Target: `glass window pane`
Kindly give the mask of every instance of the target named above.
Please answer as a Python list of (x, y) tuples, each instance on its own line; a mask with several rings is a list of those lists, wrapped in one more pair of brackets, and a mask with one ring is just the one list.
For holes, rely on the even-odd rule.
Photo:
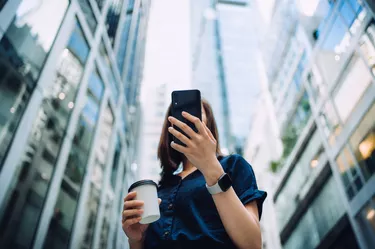
[(113, 96), (114, 96), (116, 103), (118, 102), (119, 92), (119, 85), (115, 78), (114, 73), (112, 68), (112, 64), (107, 51), (105, 47), (103, 40), (100, 46), (100, 51), (101, 61), (106, 73), (107, 79), (109, 82), (111, 91)]
[(372, 81), (372, 76), (369, 71), (367, 66), (361, 58), (355, 53), (351, 59), (338, 85), (335, 90), (334, 95), (334, 101), (339, 116), (343, 123), (345, 123), (356, 105), (361, 98), (363, 94)]
[(82, 64), (86, 63), (89, 52), (89, 48), (88, 43), (78, 22), (77, 20), (76, 25), (76, 26), (70, 39), (68, 43), (68, 46), (69, 50), (75, 54), (75, 56), (79, 58)]
[(371, 248), (375, 243), (375, 197), (373, 197), (371, 201), (362, 208), (358, 215), (357, 220), (359, 224), (359, 226), (362, 232), (363, 237), (364, 237), (368, 247)]
[(126, 56), (128, 41), (129, 34), (131, 21), (132, 19), (132, 15), (131, 13), (126, 15), (125, 21), (121, 35), (120, 45), (121, 44), (123, 45), (121, 46), (120, 46), (117, 55), (117, 62), (119, 70), (120, 73), (123, 74), (125, 58)]
[(362, 52), (365, 58), (367, 63), (371, 69), (373, 74), (375, 74), (375, 22), (372, 22), (366, 30), (365, 34), (363, 34), (359, 42), (359, 45)]
[[(69, 4), (69, 0), (54, 0), (41, 2), (36, 0), (23, 0), (20, 4), (13, 20), (6, 31), (0, 42), (0, 97), (1, 101), (0, 110), (0, 170), (2, 167), (5, 155), (8, 150), (18, 125), (25, 110), (42, 68), (56, 36)], [(45, 19), (49, 19), (49, 26), (45, 25)]]
[(95, 149), (95, 162), (93, 166), (94, 168), (93, 172), (91, 176), (91, 193), (92, 193), (85, 209), (87, 210), (91, 210), (90, 219), (93, 219), (93, 222), (89, 222), (87, 215), (86, 222), (87, 226), (85, 238), (86, 244), (82, 245), (82, 248), (90, 248), (93, 241), (94, 229), (91, 227), (95, 227), (98, 221), (97, 216), (97, 211), (94, 207), (99, 206), (99, 200), (103, 187), (104, 176), (106, 169), (106, 165), (108, 157), (108, 151), (110, 144), (110, 140), (112, 132), (113, 124), (113, 114), (111, 109), (108, 104), (102, 115), (102, 124), (99, 131), (99, 139), (100, 143)]
[(91, 5), (88, 0), (81, 0), (77, 1), (79, 2), (81, 9), (85, 16), (89, 27), (93, 35), (95, 32), (97, 26), (97, 22), (91, 6)]
[(329, 142), (332, 146), (334, 145), (336, 141), (336, 137), (341, 133), (342, 128), (339, 122), (339, 120), (336, 112), (333, 106), (329, 100), (323, 105), (323, 107), (319, 114), (319, 119), (323, 129), (324, 134), (329, 138)]
[(373, 105), (365, 116), (360, 123), (357, 128), (352, 135), (350, 139), (350, 144), (354, 151), (357, 161), (359, 162), (360, 168), (366, 180), (368, 180), (375, 172), (375, 158), (374, 154), (375, 142), (375, 123), (374, 119), (375, 115), (375, 105)]
[(56, 163), (71, 113), (74, 106), (74, 102), (80, 81), (83, 72), (83, 68), (78, 59), (66, 48), (61, 55), (54, 82), (49, 89), (45, 89), (45, 94), (42, 105), (39, 110), (27, 143), (25, 152), (20, 155), (22, 159), (19, 165), (17, 165), (17, 172), (12, 181), (11, 185), (14, 186), (7, 194), (8, 198), (18, 191), (19, 197), (16, 202), (6, 201), (7, 210), (13, 210), (5, 215), (10, 217), (9, 223), (2, 219), (1, 226), (7, 234), (4, 238), (5, 241), (0, 241), (2, 245), (6, 244), (8, 248), (17, 248), (22, 246), (27, 248), (31, 246), (34, 234), (37, 229), (44, 202), (46, 198), (48, 189), (52, 179)]
[(109, 37), (112, 44), (113, 45), (116, 35), (119, 21), (121, 12), (122, 10), (124, 0), (112, 0), (109, 7), (106, 18), (106, 22), (107, 32)]
[(347, 25), (344, 24), (340, 16), (336, 16), (326, 38), (325, 39), (320, 49), (318, 50), (316, 59), (320, 70), (326, 83), (329, 85), (333, 84), (340, 71), (340, 68), (342, 64), (341, 58), (343, 54), (346, 54), (350, 44), (351, 38)]
[[(70, 241), (70, 237), (74, 222), (76, 210), (78, 203), (81, 187), (87, 166), (87, 163), (92, 143), (93, 136), (95, 132), (99, 114), (99, 107), (101, 99), (98, 100), (93, 94), (89, 88), (87, 91), (86, 102), (79, 119), (72, 145), (65, 170), (65, 174), (61, 186), (55, 208), (55, 214), (51, 219), (46, 240), (44, 244), (44, 248), (65, 248)], [(56, 215), (61, 218), (55, 218)]]

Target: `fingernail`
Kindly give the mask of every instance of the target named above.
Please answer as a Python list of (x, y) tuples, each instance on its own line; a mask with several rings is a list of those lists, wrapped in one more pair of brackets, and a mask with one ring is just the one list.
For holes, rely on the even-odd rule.
[(168, 130), (171, 131), (173, 130), (173, 127), (169, 127)]

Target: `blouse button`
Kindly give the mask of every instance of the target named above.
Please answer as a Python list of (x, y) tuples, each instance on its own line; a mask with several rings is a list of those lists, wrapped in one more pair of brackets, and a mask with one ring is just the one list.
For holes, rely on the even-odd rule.
[(172, 210), (173, 208), (173, 204), (169, 204), (168, 209), (168, 210)]
[(165, 239), (169, 234), (169, 232), (167, 230), (164, 234)]

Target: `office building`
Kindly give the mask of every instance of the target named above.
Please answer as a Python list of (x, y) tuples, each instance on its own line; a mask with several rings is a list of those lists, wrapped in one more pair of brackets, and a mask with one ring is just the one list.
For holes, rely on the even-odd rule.
[(254, 110), (256, 97), (260, 92), (260, 78), (259, 71), (257, 67), (259, 44), (263, 36), (264, 26), (264, 22), (260, 15), (257, 2), (245, 0), (234, 0), (230, 1), (224, 0), (219, 0), (216, 6), (218, 18), (218, 31), (220, 36), (221, 48), (221, 53), (223, 60), (223, 69), (225, 76), (225, 83), (223, 87), (226, 94), (229, 115), (228, 120), (233, 138), (232, 141), (236, 153), (242, 154), (244, 144), (244, 140), (248, 134), (248, 132), (251, 122), (251, 114)]
[(130, 166), (135, 159), (139, 117), (137, 96), (142, 75), (145, 33), (150, 2), (146, 0), (125, 1), (83, 0), (60, 0), (42, 1), (17, 0), (2, 2), (0, 6), (0, 214), (0, 248), (124, 248), (127, 242), (121, 228), (121, 214), (123, 199), (129, 185), (137, 176), (137, 172)]
[[(256, 148), (248, 145), (247, 150), (252, 160), (264, 160), (262, 164), (275, 174), (276, 179), (271, 190), (279, 239), (283, 248), (373, 248), (375, 244), (375, 197), (374, 152), (375, 80), (374, 76), (375, 30), (374, 13), (367, 1), (348, 0), (328, 1), (324, 0), (312, 1), (307, 4), (300, 0), (296, 6), (295, 1), (284, 0), (276, 2), (272, 14), (269, 40), (264, 47), (263, 56), (267, 78), (266, 101), (271, 102), (274, 112), (269, 115), (270, 120), (275, 120), (278, 138), (266, 136), (258, 140), (280, 141), (283, 148), (277, 161), (274, 154), (265, 161)], [(261, 134), (261, 127), (252, 129), (260, 129), (259, 133), (255, 130), (250, 134)], [(270, 240), (265, 244), (272, 244)]]
[(192, 68), (192, 88), (200, 89), (203, 98), (211, 104), (215, 117), (217, 123), (220, 140), (220, 144), (224, 153), (228, 153), (229, 151), (233, 151), (231, 130), (230, 126), (226, 80), (223, 61), (221, 37), (219, 27), (219, 19), (216, 0), (190, 0), (191, 36)]

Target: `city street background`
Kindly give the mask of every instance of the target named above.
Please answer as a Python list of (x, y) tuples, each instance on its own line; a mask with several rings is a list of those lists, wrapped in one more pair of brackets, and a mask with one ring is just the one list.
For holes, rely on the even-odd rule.
[(234, 153), (242, 155), (253, 167), (259, 188), (269, 193), (264, 205), (261, 226), (264, 249), (375, 249), (375, 1), (369, 0), (0, 0), (0, 249), (67, 249), (128, 249), (128, 241), (121, 227), (121, 214), (128, 187), (135, 181), (147, 178), (159, 182), (161, 167), (156, 155), (163, 122), (174, 90), (199, 89), (202, 95), (212, 106), (218, 126), (222, 152), (227, 155)]

